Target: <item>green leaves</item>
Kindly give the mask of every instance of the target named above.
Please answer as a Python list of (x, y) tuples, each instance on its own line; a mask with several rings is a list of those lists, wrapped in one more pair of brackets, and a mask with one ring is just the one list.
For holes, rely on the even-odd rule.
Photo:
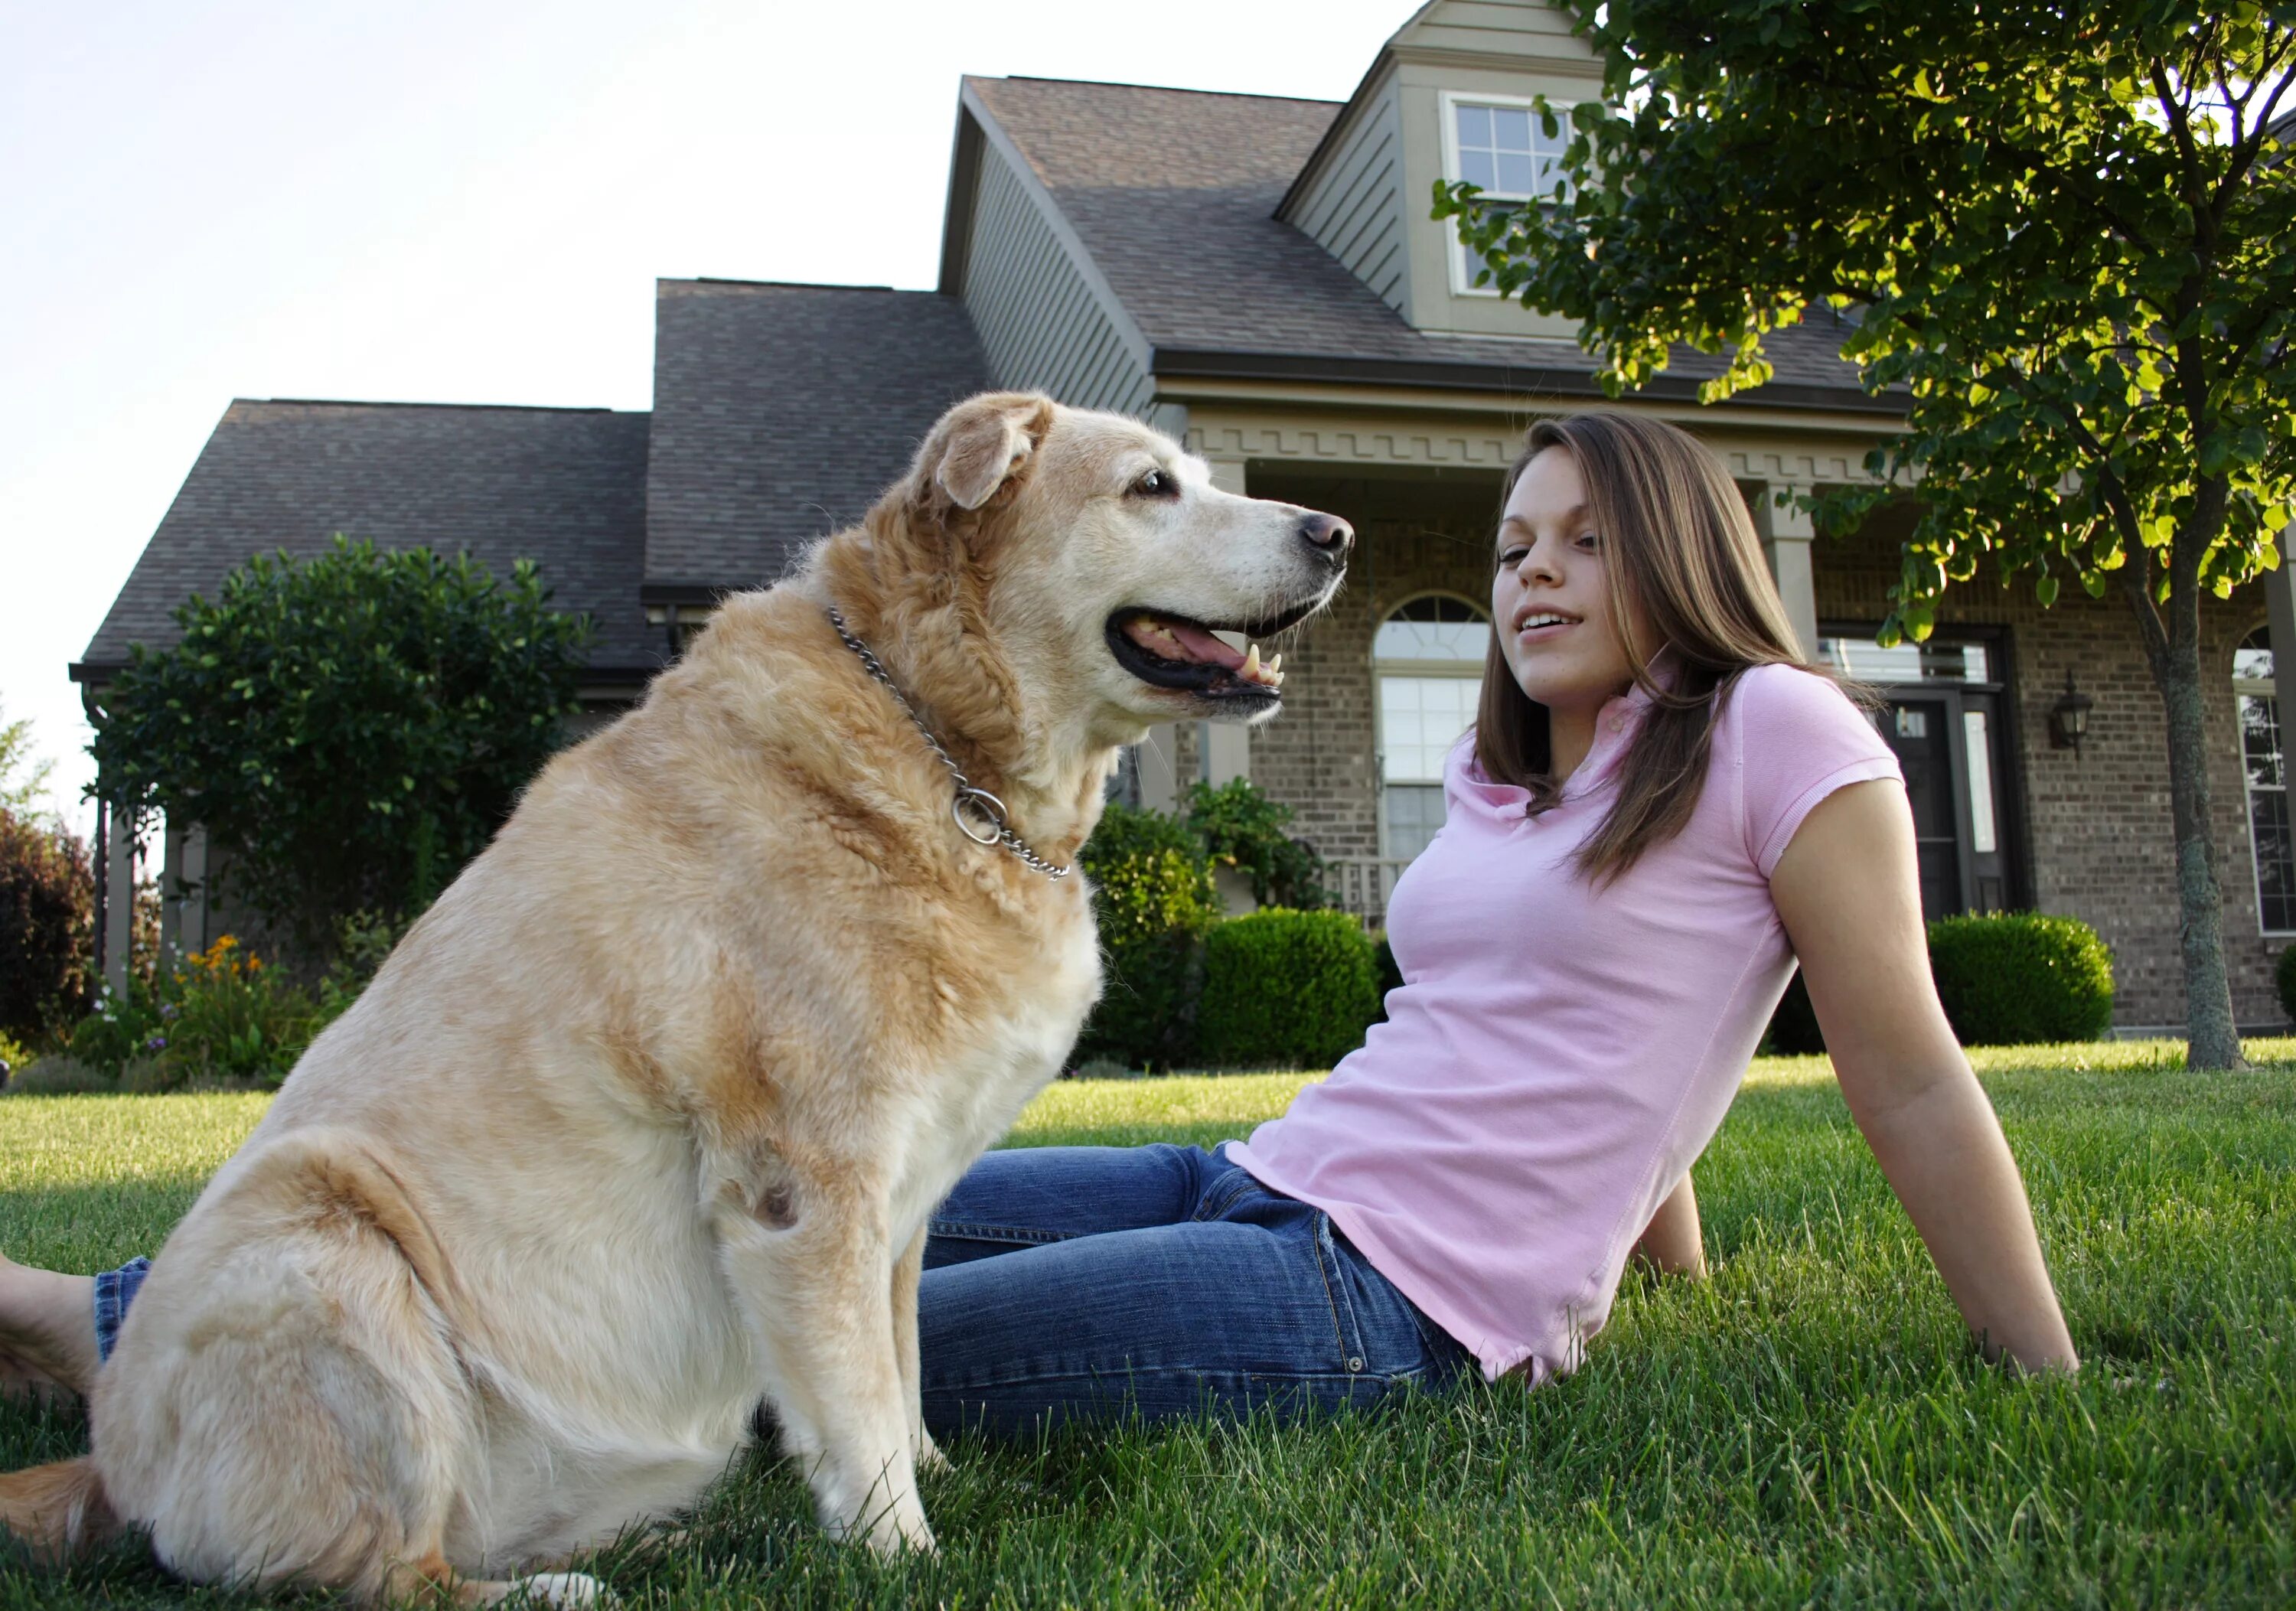
[(522, 785), (556, 746), (559, 720), (573, 712), (587, 623), (553, 611), (535, 566), (521, 561), (505, 583), (465, 554), (448, 557), (421, 548), (390, 554), (338, 537), (331, 552), (308, 561), (258, 555), (227, 577), (214, 602), (195, 596), (176, 612), (182, 637), (171, 650), (138, 649), (106, 696), (93, 749), (108, 786), (133, 802), (202, 823), (229, 854), (232, 895), (320, 944), (343, 913), (410, 913), (489, 839)]

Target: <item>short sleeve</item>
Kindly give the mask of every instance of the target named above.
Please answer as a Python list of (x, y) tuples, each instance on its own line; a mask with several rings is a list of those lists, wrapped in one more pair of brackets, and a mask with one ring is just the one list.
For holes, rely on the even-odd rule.
[(1744, 842), (1753, 863), (1767, 879), (1808, 813), (1833, 792), (1854, 783), (1902, 776), (1895, 755), (1871, 719), (1830, 679), (1785, 665), (1765, 665), (1742, 674), (1731, 699), (1737, 742)]

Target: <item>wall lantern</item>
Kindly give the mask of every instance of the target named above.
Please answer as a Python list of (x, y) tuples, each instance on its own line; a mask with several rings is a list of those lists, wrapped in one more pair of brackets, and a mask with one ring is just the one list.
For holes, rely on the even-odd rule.
[(2095, 703), (2091, 696), (2078, 690), (2070, 670), (2067, 672), (2065, 690), (2050, 710), (2049, 721), (2053, 748), (2073, 748), (2078, 760), (2081, 744), (2087, 730), (2089, 717)]

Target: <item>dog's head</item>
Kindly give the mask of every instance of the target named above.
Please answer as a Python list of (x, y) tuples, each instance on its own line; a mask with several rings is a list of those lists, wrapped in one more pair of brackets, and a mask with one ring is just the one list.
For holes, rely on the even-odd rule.
[[(1096, 742), (1131, 742), (1153, 721), (1202, 716), (1259, 721), (1281, 708), (1283, 674), (1257, 653), (1257, 643), (1303, 621), (1328, 604), (1340, 587), (1354, 533), (1342, 520), (1292, 505), (1234, 495), (1212, 486), (1208, 466), (1162, 434), (1130, 418), (1066, 408), (1032, 394), (987, 394), (956, 405), (934, 426), (898, 495), (917, 563), (941, 571), (969, 594), (1020, 689), (1049, 694), (1076, 710), (1089, 706)], [(1242, 650), (1213, 635), (1242, 634)]]

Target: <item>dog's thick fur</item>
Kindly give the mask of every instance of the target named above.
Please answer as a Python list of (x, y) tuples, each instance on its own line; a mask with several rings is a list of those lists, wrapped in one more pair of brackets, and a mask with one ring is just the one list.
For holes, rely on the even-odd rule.
[(1338, 564), (1301, 536), (1302, 510), (1220, 494), (1172, 442), (1134, 423), (998, 393), (953, 408), (863, 527), (827, 538), (790, 581), (732, 601), (636, 711), (550, 764), (491, 846), (414, 928), (356, 1007), (314, 1044), (257, 1130), (165, 1245), (91, 1396), (92, 1456), (0, 1479), (0, 1523), (53, 1556), (124, 1527), (144, 1529), (168, 1566), (201, 1582), (340, 1587), (370, 1601), (433, 1585), (470, 1605), (519, 1590), (571, 1604), (595, 1592), (568, 1558), (691, 1504), (740, 1447), (759, 1399), (768, 1401), (833, 1533), (887, 1549), (931, 1544), (913, 1467), (934, 1455), (919, 1418), (915, 1295), (928, 1212), (1056, 1070), (1099, 989), (1100, 967), (1084, 878), (1054, 881), (957, 830), (947, 776), (907, 718), (832, 631), (832, 603), (1038, 853), (1067, 865), (1095, 824), (1116, 746), (1208, 703), (1127, 674), (1105, 641), (1112, 612), (1139, 603), (1213, 622), (1265, 620), (1329, 599)]

